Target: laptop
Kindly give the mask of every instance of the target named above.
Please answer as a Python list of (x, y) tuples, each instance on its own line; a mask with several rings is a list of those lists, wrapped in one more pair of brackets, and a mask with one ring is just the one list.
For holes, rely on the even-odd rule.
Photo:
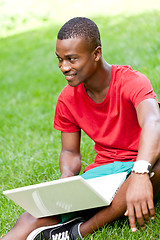
[(114, 174), (90, 179), (86, 180), (79, 176), (75, 176), (43, 183), (27, 186), (10, 190), (4, 191), (2, 193), (32, 215), (37, 218), (66, 213), (82, 210), (105, 206), (110, 204), (119, 188), (126, 178), (127, 172), (122, 173)]

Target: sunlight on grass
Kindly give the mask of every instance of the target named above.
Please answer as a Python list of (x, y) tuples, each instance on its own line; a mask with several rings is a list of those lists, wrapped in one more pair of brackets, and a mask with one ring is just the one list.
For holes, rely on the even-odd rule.
[(40, 0), (0, 0), (0, 36), (3, 37), (26, 31), (40, 27), (44, 25), (49, 24), (62, 23), (73, 17), (78, 16), (94, 17), (99, 16), (112, 16), (116, 15), (121, 14), (125, 15), (138, 14), (142, 12), (156, 10), (160, 9), (160, 1), (158, 0), (101, 0), (96, 1), (90, 0), (44, 0), (46, 1)]

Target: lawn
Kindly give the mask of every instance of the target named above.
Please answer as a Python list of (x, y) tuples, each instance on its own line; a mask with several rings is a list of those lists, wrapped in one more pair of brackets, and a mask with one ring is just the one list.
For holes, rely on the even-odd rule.
[[(24, 210), (2, 195), (2, 191), (5, 190), (37, 183), (58, 179), (60, 175), (58, 160), (61, 148), (60, 141), (60, 133), (53, 129), (53, 120), (57, 97), (66, 83), (57, 66), (57, 60), (55, 54), (55, 49), (56, 35), (60, 26), (57, 24), (53, 24), (46, 27), (0, 39), (0, 122), (0, 163), (1, 167), (0, 176), (0, 236), (4, 235), (13, 225), (17, 218)], [(138, 70), (145, 74), (150, 80), (159, 100), (160, 100), (160, 29), (160, 13), (155, 11), (127, 17), (120, 15), (112, 17), (100, 17), (92, 18), (98, 25), (101, 33), (103, 48), (103, 57), (111, 64), (131, 65), (136, 70)], [(128, 219), (124, 218), (110, 225), (85, 239), (160, 239), (159, 224), (160, 226), (160, 205), (158, 201), (156, 208), (156, 219), (148, 224), (145, 231), (138, 230), (136, 233), (131, 233), (129, 228)], [(93, 162), (95, 154), (93, 148), (93, 143), (83, 132), (81, 149), (82, 157), (82, 171), (87, 164)]]

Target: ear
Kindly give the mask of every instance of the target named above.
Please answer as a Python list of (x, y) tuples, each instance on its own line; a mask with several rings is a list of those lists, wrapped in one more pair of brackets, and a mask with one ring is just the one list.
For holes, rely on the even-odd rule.
[(101, 46), (98, 46), (93, 52), (95, 61), (99, 61), (102, 56), (102, 50)]

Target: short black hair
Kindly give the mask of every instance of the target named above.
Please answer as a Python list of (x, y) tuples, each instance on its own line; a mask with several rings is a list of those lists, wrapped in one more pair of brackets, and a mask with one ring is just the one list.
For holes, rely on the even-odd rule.
[(83, 17), (76, 17), (71, 19), (62, 26), (58, 33), (57, 38), (61, 40), (65, 39), (74, 38), (81, 38), (87, 40), (92, 47), (94, 49), (99, 46), (101, 46), (100, 33), (98, 28), (96, 24), (91, 20), (87, 18)]

